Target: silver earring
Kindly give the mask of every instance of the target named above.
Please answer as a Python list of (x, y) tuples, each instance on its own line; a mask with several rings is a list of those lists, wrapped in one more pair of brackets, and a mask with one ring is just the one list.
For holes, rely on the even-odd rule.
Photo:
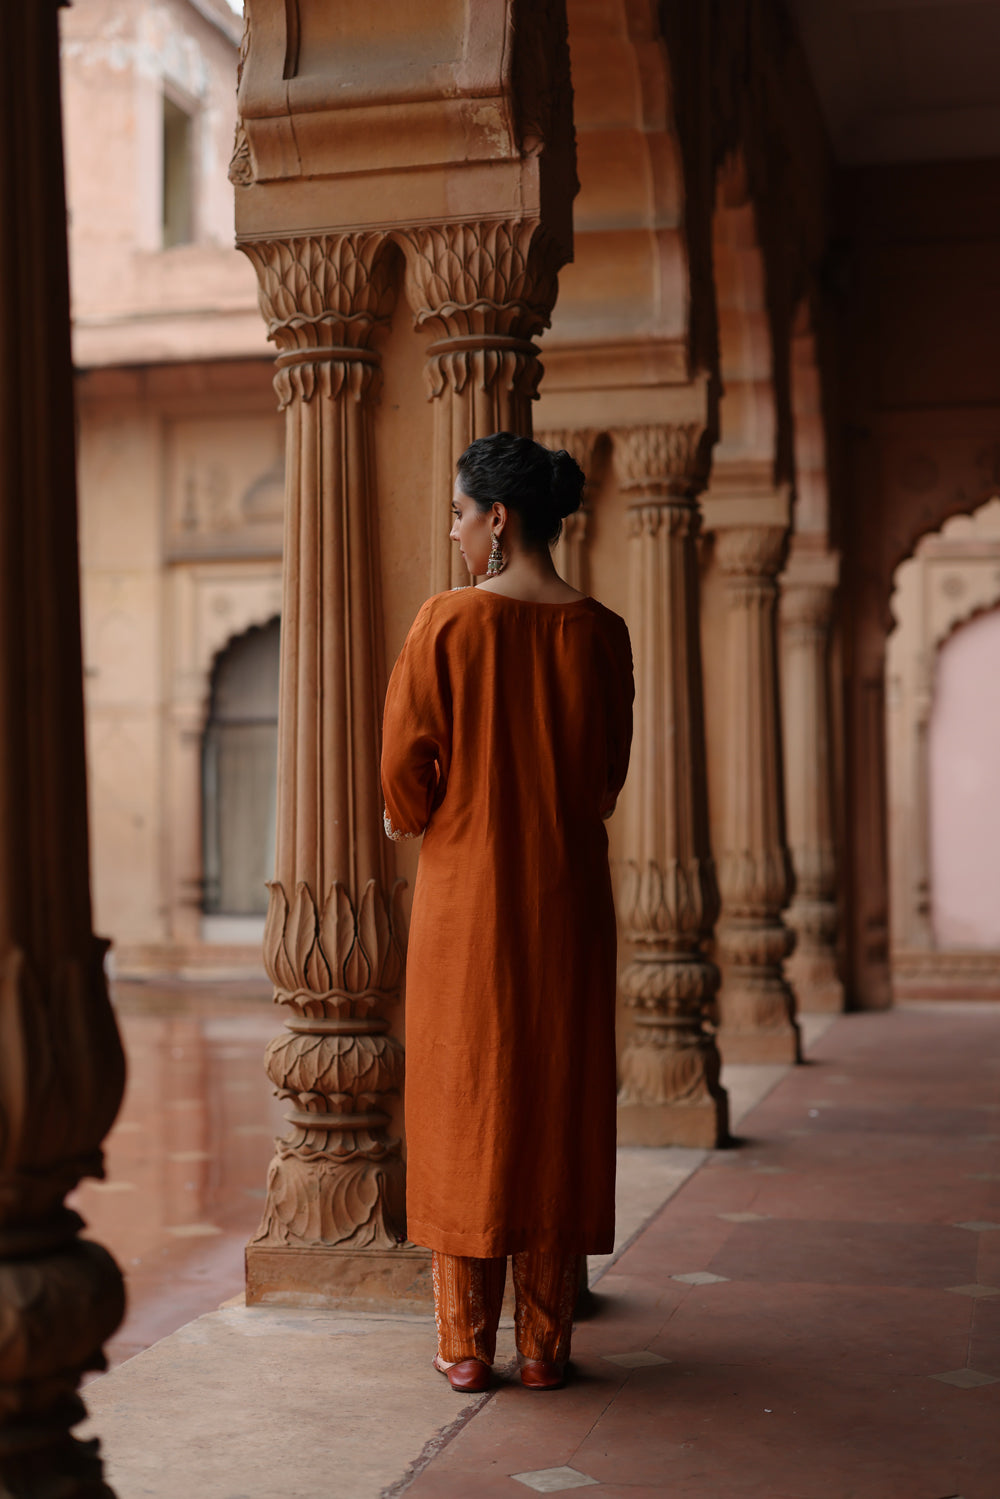
[(487, 577), (493, 577), (502, 572), (506, 564), (500, 545), (499, 534), (494, 531), (487, 567)]

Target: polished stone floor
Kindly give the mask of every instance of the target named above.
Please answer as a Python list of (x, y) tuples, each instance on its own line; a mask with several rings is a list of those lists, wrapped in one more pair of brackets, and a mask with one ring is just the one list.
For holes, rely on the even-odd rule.
[(282, 1027), (268, 988), (246, 984), (118, 984), (112, 992), (129, 1063), (124, 1105), (106, 1143), (106, 1181), (83, 1183), (70, 1200), (87, 1222), (87, 1234), (110, 1248), (125, 1273), (128, 1297), (127, 1320), (105, 1350), (112, 1366), (243, 1290), (243, 1248), (258, 1223), (274, 1136), (286, 1128), (263, 1069), (263, 1047)]
[[(203, 1499), (391, 1499), (459, 1499), (579, 1490), (630, 1499), (1000, 1499), (1000, 1006), (943, 1004), (838, 1018), (808, 1051), (808, 1064), (785, 1072), (739, 1124), (740, 1146), (681, 1163), (668, 1199), (596, 1281), (596, 1314), (576, 1327), (572, 1381), (563, 1392), (528, 1393), (512, 1378), (510, 1329), (502, 1335), (497, 1388), (487, 1397), (457, 1397), (429, 1367), (434, 1331), (429, 1319), (354, 1318), (333, 1312), (237, 1307), (203, 1316), (89, 1386), (90, 1430), (103, 1436), (111, 1481), (121, 1499), (164, 1499), (189, 1488)], [(627, 1168), (642, 1176), (643, 1152)]]

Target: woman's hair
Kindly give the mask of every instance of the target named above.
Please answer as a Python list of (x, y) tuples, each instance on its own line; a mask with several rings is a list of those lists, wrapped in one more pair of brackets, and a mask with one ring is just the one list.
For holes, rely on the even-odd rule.
[(462, 491), (485, 513), (497, 501), (519, 514), (523, 542), (529, 547), (553, 543), (560, 536), (562, 519), (580, 507), (585, 480), (584, 472), (566, 450), (553, 451), (530, 439), (507, 432), (499, 432), (474, 440), (458, 459), (457, 470)]

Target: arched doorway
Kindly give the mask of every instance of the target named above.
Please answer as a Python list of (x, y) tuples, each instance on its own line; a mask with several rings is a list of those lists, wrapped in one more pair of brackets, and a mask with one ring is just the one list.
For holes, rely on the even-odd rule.
[(887, 727), (892, 958), (894, 984), (901, 997), (1000, 992), (1000, 809), (1000, 797), (1000, 706), (992, 689), (1000, 667), (1000, 499), (994, 497), (971, 515), (952, 516), (938, 531), (925, 536), (895, 572), (892, 608), (895, 625), (887, 646)]
[(261, 931), (267, 907), (266, 883), (272, 876), (274, 857), (279, 659), (279, 621), (275, 619), (232, 640), (218, 657), (213, 672), (209, 715), (203, 740), (202, 781), (204, 884), (204, 938), (217, 941), (250, 940)]
[(928, 742), (928, 777), (931, 866), (931, 923), (935, 948), (995, 952), (1000, 969), (1000, 695), (994, 688), (1000, 676), (1000, 608), (996, 607), (960, 625), (941, 645), (938, 656)]

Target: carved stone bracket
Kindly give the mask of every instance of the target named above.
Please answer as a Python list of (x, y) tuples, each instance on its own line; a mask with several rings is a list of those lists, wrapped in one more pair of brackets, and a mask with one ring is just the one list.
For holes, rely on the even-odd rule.
[(794, 945), (794, 936), (781, 917), (794, 888), (786, 842), (776, 626), (777, 578), (787, 549), (787, 521), (752, 514), (753, 500), (746, 504), (746, 523), (739, 523), (741, 500), (724, 500), (727, 523), (716, 530), (716, 557), (727, 584), (727, 756), (723, 851), (720, 866), (722, 912), (717, 945), (723, 965), (723, 983), (719, 1000), (719, 1045), (728, 1061), (788, 1061), (797, 1059), (799, 1048), (794, 996), (784, 974), (784, 961)]
[(431, 520), (433, 593), (469, 581), (448, 541), (448, 508), (456, 460), (473, 439), (503, 429), (530, 437), (532, 429), (531, 402), (536, 398), (542, 369), (533, 339), (548, 325), (557, 290), (557, 275), (566, 256), (537, 219), (505, 219), (414, 228), (395, 235), (406, 256), (406, 291), (417, 327), (430, 327), (437, 336), (429, 346), (425, 375), (429, 398), (435, 401), (435, 452)]
[(613, 434), (619, 481), (630, 502), (633, 611), (630, 616), (637, 679), (636, 726), (626, 832), (629, 855), (620, 901), (629, 953), (619, 984), (634, 1019), (634, 1031), (620, 1058), (619, 1133), (624, 1143), (716, 1145), (727, 1135), (727, 1098), (719, 1083), (719, 1056), (707, 1022), (719, 976), (705, 951), (719, 907), (709, 841), (695, 541), (699, 523), (696, 496), (702, 480), (705, 433), (702, 423), (624, 429)]

